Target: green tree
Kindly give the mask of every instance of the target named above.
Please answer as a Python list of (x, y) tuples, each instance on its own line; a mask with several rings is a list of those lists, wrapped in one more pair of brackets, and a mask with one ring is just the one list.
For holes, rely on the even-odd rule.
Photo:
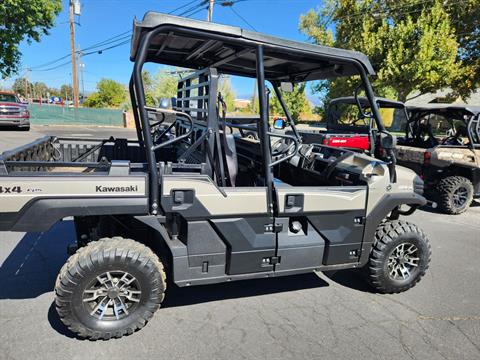
[(222, 76), (219, 82), (218, 91), (221, 93), (224, 100), (227, 106), (227, 111), (234, 111), (235, 107), (235, 101), (236, 95), (231, 85), (231, 82), (229, 77)]
[(73, 98), (73, 87), (69, 84), (62, 84), (59, 90), (59, 96), (64, 99), (67, 98), (70, 100), (74, 99)]
[(118, 108), (127, 101), (127, 92), (125, 86), (113, 80), (109, 79), (102, 79), (96, 84), (97, 91), (91, 94), (84, 102), (84, 106), (88, 107), (101, 108), (109, 107)]
[[(452, 85), (465, 71), (461, 60), (457, 57), (459, 45), (450, 18), (441, 1), (437, 0), (430, 1), (400, 0), (394, 3), (380, 0), (328, 0), (324, 8), (316, 11), (311, 10), (300, 18), (300, 29), (318, 44), (361, 51), (367, 55), (377, 71), (377, 76), (374, 85), (378, 94), (392, 93), (401, 101), (407, 100), (409, 95), (416, 91), (422, 94)], [(326, 100), (346, 91), (350, 94), (358, 83), (358, 78), (321, 82), (317, 89)]]
[(31, 84), (26, 78), (22, 77), (15, 79), (15, 80), (12, 86), (12, 91), (24, 97), (26, 97), (27, 96), (26, 91), (28, 91), (28, 93), (31, 93)]
[(456, 29), (456, 38), (459, 45), (459, 51), (457, 55), (458, 59), (462, 61), (465, 69), (462, 75), (458, 77), (452, 86), (456, 93), (465, 97), (469, 95), (473, 89), (480, 87), (480, 0), (466, 0), (449, 3), (446, 9), (450, 17), (452, 26)]
[(0, 77), (7, 77), (17, 72), (21, 57), (19, 46), (20, 43), (25, 40), (29, 43), (33, 41), (40, 41), (41, 35), (48, 34), (48, 30), (54, 25), (55, 18), (61, 10), (61, 0), (2, 0), (0, 3)]
[(155, 80), (152, 76), (150, 72), (147, 70), (143, 70), (142, 73), (142, 77), (144, 88), (145, 98), (147, 107), (148, 106), (158, 106), (158, 101), (155, 97)]
[(50, 87), (49, 86), (48, 91), (49, 95), (51, 96), (64, 97), (65, 95), (62, 96), (60, 90), (58, 88)]
[(171, 70), (167, 70), (163, 69), (156, 74), (154, 78), (154, 83), (152, 93), (157, 100), (163, 98), (169, 98), (176, 97), (177, 91), (178, 77), (173, 74)]
[[(306, 95), (306, 83), (296, 85), (292, 92), (283, 92), (282, 97), (294, 121), (300, 119), (300, 115), (308, 115), (312, 114), (312, 110), (309, 102)], [(283, 108), (281, 106), (280, 102), (276, 96), (272, 94), (270, 101), (270, 115), (279, 115), (284, 116)]]
[(48, 87), (45, 83), (41, 82), (36, 82), (32, 84), (33, 92), (34, 97), (37, 98), (41, 98), (39, 97), (46, 98), (47, 96), (48, 91)]

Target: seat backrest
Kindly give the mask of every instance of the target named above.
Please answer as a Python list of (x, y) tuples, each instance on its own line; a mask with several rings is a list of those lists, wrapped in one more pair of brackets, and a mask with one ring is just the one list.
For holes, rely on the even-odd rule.
[(236, 148), (235, 139), (233, 134), (227, 134), (225, 137), (225, 141), (226, 147), (224, 150), (227, 168), (231, 185), (231, 186), (235, 186), (237, 174), (238, 174), (238, 161)]

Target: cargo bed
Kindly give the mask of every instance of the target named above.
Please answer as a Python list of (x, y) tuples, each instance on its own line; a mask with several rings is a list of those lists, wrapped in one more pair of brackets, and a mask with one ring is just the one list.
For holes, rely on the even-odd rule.
[(0, 154), (0, 230), (31, 231), (45, 231), (56, 222), (66, 216), (130, 214), (148, 214), (148, 178), (143, 161), (143, 153), (138, 142), (111, 138), (106, 140), (61, 138), (46, 136), (30, 143)]

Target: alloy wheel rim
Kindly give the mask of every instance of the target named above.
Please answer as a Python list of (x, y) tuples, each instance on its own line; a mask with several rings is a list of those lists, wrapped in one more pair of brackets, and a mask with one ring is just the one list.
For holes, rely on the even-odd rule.
[(468, 197), (468, 190), (464, 187), (462, 186), (460, 187), (454, 191), (452, 199), (455, 207), (460, 208), (464, 206), (467, 201)]
[(392, 280), (402, 280), (400, 281), (408, 280), (417, 269), (420, 261), (419, 250), (417, 246), (411, 243), (401, 243), (393, 250), (388, 259), (388, 271), (389, 275)]
[(134, 276), (127, 272), (123, 271), (107, 271), (94, 279), (86, 288), (83, 293), (82, 302), (90, 315), (100, 320), (120, 320), (126, 317), (134, 311), (140, 301), (141, 293), (141, 289), (138, 281)]

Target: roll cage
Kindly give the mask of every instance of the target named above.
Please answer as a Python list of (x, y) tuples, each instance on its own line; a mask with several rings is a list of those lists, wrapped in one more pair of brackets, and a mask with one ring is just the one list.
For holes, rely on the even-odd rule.
[(467, 132), (467, 136), (469, 140), (469, 147), (480, 148), (480, 107), (465, 105), (437, 104), (425, 104), (427, 105), (413, 106), (405, 106), (408, 114), (408, 123), (406, 136), (408, 140), (413, 134), (414, 130), (413, 126), (423, 118), (429, 118), (433, 115), (441, 115), (447, 118), (450, 124), (452, 120), (459, 120), (464, 122)]
[[(236, 75), (256, 78), (259, 97), (260, 117), (253, 126), (258, 134), (262, 155), (262, 170), (267, 190), (269, 212), (273, 209), (272, 196), (272, 167), (278, 164), (280, 159), (272, 159), (270, 137), (275, 136), (289, 139), (295, 143), (293, 151), (298, 151), (299, 138), (292, 119), (278, 89), (281, 82), (299, 82), (355, 75), (359, 75), (374, 118), (380, 131), (385, 131), (368, 76), (375, 73), (366, 55), (356, 52), (285, 40), (228, 26), (150, 12), (145, 15), (142, 21), (134, 23), (131, 51), (131, 59), (134, 63), (129, 89), (139, 145), (145, 151), (150, 184), (149, 189), (150, 212), (155, 215), (162, 211), (159, 206), (160, 159), (157, 151), (194, 134), (190, 146), (204, 146), (206, 171), (225, 182), (225, 163), (219, 159), (221, 150), (221, 133), (226, 131), (226, 123), (219, 121), (221, 100), (218, 96), (218, 78), (220, 74)], [(146, 103), (141, 72), (146, 61), (192, 69), (195, 73), (179, 82), (179, 100), (175, 109), (169, 113), (178, 119), (158, 135), (157, 139), (165, 136), (168, 130), (183, 123), (183, 130), (176, 129), (174, 138), (155, 144), (153, 140), (154, 132), (164, 121), (151, 124)], [(294, 132), (294, 137), (269, 132), (268, 98), (266, 88), (266, 81), (271, 82)], [(194, 129), (199, 123), (206, 131), (197, 136)], [(195, 97), (189, 94), (196, 88)], [(169, 111), (157, 110), (165, 115)], [(235, 125), (240, 128), (246, 125)]]

